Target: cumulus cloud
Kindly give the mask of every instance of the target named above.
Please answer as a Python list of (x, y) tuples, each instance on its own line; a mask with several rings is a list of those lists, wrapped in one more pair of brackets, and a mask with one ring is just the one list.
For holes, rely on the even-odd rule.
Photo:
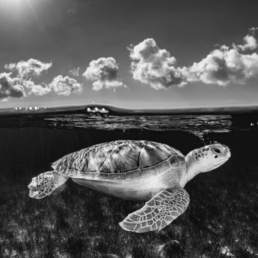
[(43, 71), (47, 71), (52, 65), (52, 63), (45, 63), (35, 59), (30, 59), (27, 61), (21, 61), (17, 63), (6, 64), (5, 67), (7, 69), (13, 71), (11, 72), (17, 71), (20, 78), (25, 78), (29, 76), (35, 76), (35, 75), (39, 76)]
[(123, 83), (118, 80), (118, 72), (119, 68), (117, 63), (115, 59), (111, 57), (107, 57), (109, 58), (100, 58), (96, 60), (91, 61), (88, 68), (86, 70), (83, 75), (86, 78), (92, 81), (93, 81), (93, 90), (100, 90), (104, 88), (114, 88), (118, 87), (125, 86)]
[[(43, 72), (48, 70), (52, 65), (52, 63), (44, 63), (38, 60), (32, 59), (27, 60), (29, 61), (21, 61), (17, 63), (6, 64), (5, 68), (11, 71), (10, 73), (4, 73), (0, 74), (1, 83), (0, 94), (0, 98), (8, 98), (8, 96), (13, 97), (19, 97), (33, 94), (37, 96), (41, 96), (49, 93), (53, 90), (59, 95), (65, 95), (67, 96), (71, 94), (71, 92), (78, 93), (82, 93), (82, 85), (74, 79), (67, 76), (65, 77), (61, 76), (63, 75), (56, 76), (50, 84), (42, 83), (36, 84), (31, 78), (31, 76), (39, 76)], [(79, 75), (79, 68), (73, 70), (74, 75)], [(11, 77), (14, 72), (15, 76)]]
[(0, 99), (3, 98), (14, 97), (18, 98), (21, 97), (25, 97), (32, 94), (39, 96), (45, 95), (51, 91), (51, 89), (47, 84), (43, 83), (43, 84), (36, 85), (33, 81), (21, 78), (15, 77), (11, 77), (11, 73), (4, 73), (0, 74)]
[(191, 67), (184, 67), (181, 69), (182, 73), (186, 76), (188, 82), (197, 82), (199, 81), (208, 84), (216, 84), (221, 86), (225, 86), (231, 83), (240, 84), (244, 84), (247, 79), (253, 78), (258, 76), (258, 54), (254, 53), (248, 54), (242, 53), (242, 51), (251, 50), (255, 50), (258, 46), (255, 37), (255, 32), (258, 28), (252, 28), (248, 31), (253, 35), (248, 35), (244, 37), (245, 44), (239, 45), (232, 44), (232, 48), (224, 45), (219, 48), (214, 50), (203, 59), (199, 62), (194, 63)]
[(133, 78), (149, 85), (155, 89), (163, 89), (174, 85), (181, 86), (191, 82), (202, 82), (206, 84), (216, 84), (222, 86), (224, 86), (230, 83), (243, 84), (245, 83), (247, 79), (253, 78), (258, 76), (258, 54), (253, 52), (247, 54), (242, 52), (247, 50), (251, 51), (255, 50), (258, 46), (257, 42), (255, 38), (255, 33), (258, 28), (249, 28), (249, 35), (245, 36), (243, 45), (237, 45), (233, 44), (232, 47), (226, 46), (224, 45), (212, 51), (204, 58), (201, 61), (193, 63), (193, 65), (186, 67), (176, 67), (176, 59), (170, 56), (170, 54), (167, 50), (159, 48), (154, 40), (155, 39), (146, 39), (137, 45), (129, 48), (132, 61), (131, 68)]
[(244, 51), (248, 50), (252, 50), (256, 49), (258, 45), (257, 46), (257, 42), (255, 38), (253, 37), (255, 36), (250, 35), (246, 35), (244, 38), (245, 44), (241, 45), (237, 45), (233, 44), (233, 48), (235, 49)]
[(244, 40), (245, 44), (241, 45), (235, 45), (233, 42), (233, 45), (232, 45), (234, 49), (245, 51), (248, 50), (253, 50), (257, 48), (258, 46), (257, 41), (255, 37), (256, 32), (258, 29), (257, 27), (253, 27), (249, 29), (249, 34), (251, 35), (246, 35), (243, 40)]
[(258, 30), (258, 27), (253, 27), (249, 29), (249, 32), (253, 35), (255, 35), (256, 30)]
[(56, 77), (55, 77), (51, 83), (50, 82), (50, 86), (58, 95), (62, 95), (67, 96), (71, 94), (71, 92), (73, 92), (79, 94), (82, 92), (82, 85), (79, 83), (74, 79), (67, 76), (63, 77), (64, 76), (60, 75)]
[(0, 99), (7, 100), (9, 97), (20, 98), (25, 96), (25, 92), (23, 86), (19, 84), (19, 80), (15, 79), (17, 78), (13, 79), (10, 76), (11, 73), (1, 73), (0, 76)]
[(33, 94), (37, 96), (41, 96), (49, 93), (50, 91), (51, 93), (51, 89), (50, 86), (45, 83), (41, 84), (36, 84), (32, 81), (31, 80), (24, 82), (24, 86), (28, 89), (29, 89), (29, 93), (28, 93), (29, 95)]
[(133, 47), (129, 47), (130, 53), (130, 57), (132, 60), (131, 66), (131, 70), (134, 79), (146, 84), (150, 84), (154, 89), (158, 89), (167, 88), (174, 85), (181, 86), (186, 83), (186, 79), (180, 68), (176, 68), (176, 59), (170, 56), (170, 54), (167, 50), (159, 48), (154, 40), (155, 39), (145, 39), (144, 41)]
[(80, 72), (80, 67), (76, 68), (75, 68), (69, 71), (70, 74), (74, 76), (78, 77)]
[(198, 63), (194, 63), (191, 67), (186, 67), (182, 68), (182, 72), (187, 78), (187, 82), (200, 81), (207, 84), (215, 84), (223, 86), (227, 85), (231, 82), (239, 84), (244, 84), (247, 79), (254, 77), (258, 75), (258, 56), (256, 53), (248, 54), (243, 54), (239, 53), (237, 49), (231, 49), (223, 45), (221, 48), (213, 51)]

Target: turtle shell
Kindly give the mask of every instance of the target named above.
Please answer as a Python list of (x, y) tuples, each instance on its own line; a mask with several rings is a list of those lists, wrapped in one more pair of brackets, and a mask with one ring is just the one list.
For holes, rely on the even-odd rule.
[(161, 172), (165, 169), (182, 166), (182, 162), (185, 162), (184, 157), (181, 152), (167, 145), (160, 143), (149, 141), (118, 140), (113, 142), (98, 144), (67, 155), (66, 155), (52, 164), (52, 167), (61, 174), (66, 175), (71, 177), (81, 175), (95, 174), (95, 176), (102, 174), (125, 174), (136, 171), (142, 175), (145, 171), (148, 173), (152, 170), (156, 172), (160, 170)]

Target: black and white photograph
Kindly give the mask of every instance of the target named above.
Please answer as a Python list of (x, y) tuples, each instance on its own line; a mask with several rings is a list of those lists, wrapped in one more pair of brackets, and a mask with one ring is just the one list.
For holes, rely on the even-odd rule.
[(258, 258), (258, 0), (45, 0), (0, 0), (0, 257), (7, 258)]

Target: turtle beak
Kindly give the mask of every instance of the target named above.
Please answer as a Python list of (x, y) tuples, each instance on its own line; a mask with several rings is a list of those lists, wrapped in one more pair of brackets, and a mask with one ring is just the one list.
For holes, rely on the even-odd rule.
[(229, 148), (227, 146), (223, 146), (225, 147), (224, 154), (224, 155), (228, 160), (231, 156), (231, 153)]

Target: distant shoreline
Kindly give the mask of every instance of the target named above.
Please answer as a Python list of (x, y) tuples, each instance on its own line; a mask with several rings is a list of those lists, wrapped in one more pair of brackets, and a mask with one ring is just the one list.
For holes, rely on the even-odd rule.
[(12, 108), (0, 109), (0, 116), (23, 116), (30, 115), (34, 116), (41, 115), (75, 114), (85, 114), (92, 115), (96, 113), (103, 115), (129, 116), (146, 115), (176, 115), (199, 114), (225, 114), (258, 113), (258, 106), (235, 106), (213, 107), (201, 107), (185, 108), (163, 109), (130, 109), (122, 108), (115, 106), (99, 104), (90, 104), (86, 105), (71, 106), (49, 107), (20, 107)]

